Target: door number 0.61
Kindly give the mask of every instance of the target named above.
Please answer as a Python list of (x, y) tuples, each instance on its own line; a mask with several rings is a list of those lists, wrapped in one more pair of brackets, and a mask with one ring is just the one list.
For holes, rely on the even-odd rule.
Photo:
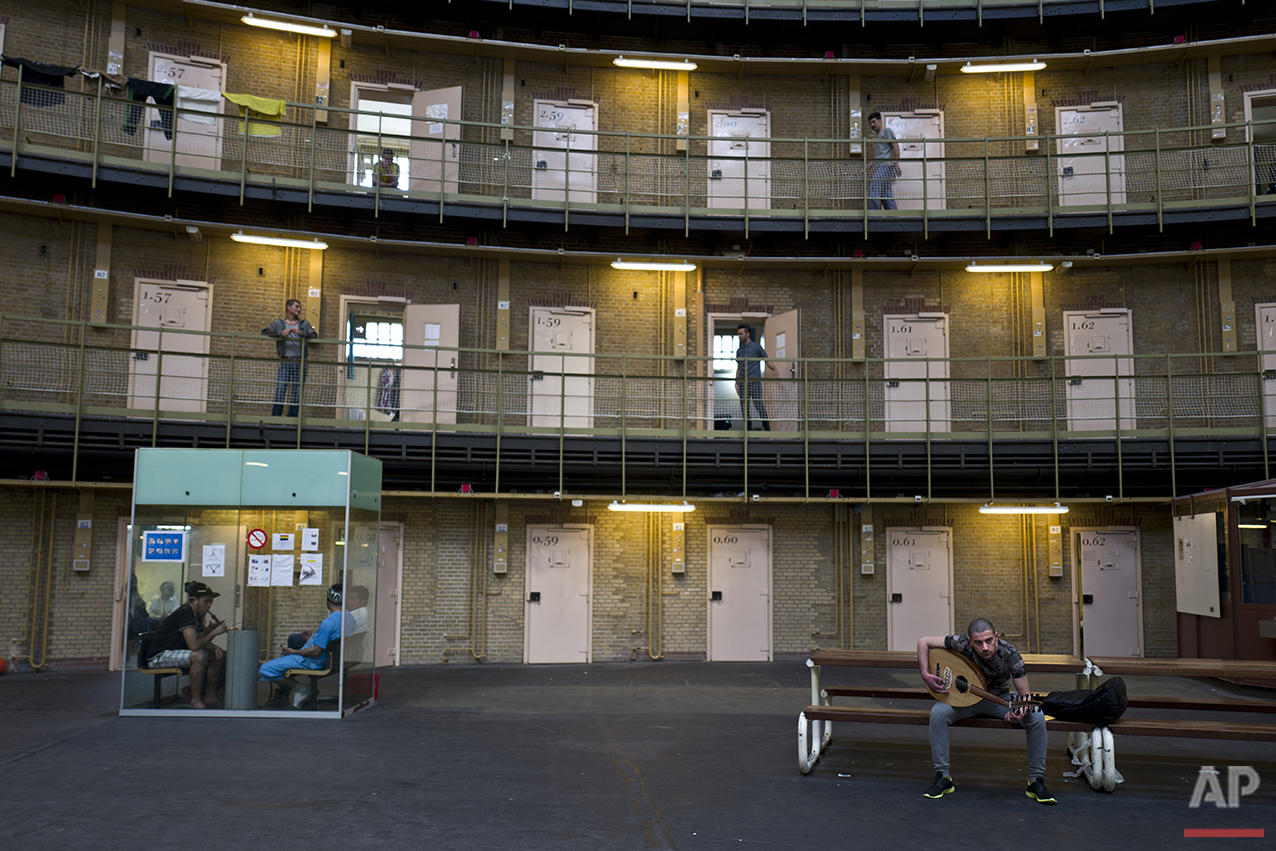
[(894, 538), (891, 542), (891, 546), (915, 546), (917, 542), (915, 538)]

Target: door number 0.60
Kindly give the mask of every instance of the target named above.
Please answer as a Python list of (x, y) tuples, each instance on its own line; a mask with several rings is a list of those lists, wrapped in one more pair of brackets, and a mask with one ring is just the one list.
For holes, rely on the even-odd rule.
[(738, 536), (715, 536), (713, 539), (713, 543), (718, 544), (735, 544), (739, 542)]

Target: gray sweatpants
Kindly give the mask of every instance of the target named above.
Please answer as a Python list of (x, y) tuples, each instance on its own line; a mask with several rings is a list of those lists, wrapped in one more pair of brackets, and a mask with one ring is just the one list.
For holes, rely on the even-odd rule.
[[(935, 770), (950, 776), (949, 726), (956, 721), (976, 716), (1004, 718), (1009, 709), (986, 699), (973, 705), (959, 708), (937, 701), (932, 705), (929, 726), (929, 736)], [(1038, 711), (1029, 713), (1020, 720), (1019, 725), (1026, 730), (1029, 765), (1029, 779), (1044, 777), (1046, 769), (1047, 733), (1044, 714)]]

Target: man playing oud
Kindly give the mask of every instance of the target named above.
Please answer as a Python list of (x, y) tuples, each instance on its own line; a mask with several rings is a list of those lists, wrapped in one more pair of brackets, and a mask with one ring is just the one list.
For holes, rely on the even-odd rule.
[[(1032, 709), (1012, 709), (985, 699), (969, 706), (957, 707), (937, 701), (932, 706), (929, 725), (929, 737), (936, 774), (933, 782), (923, 793), (926, 798), (940, 798), (956, 789), (950, 775), (948, 727), (957, 720), (978, 716), (1002, 718), (1009, 724), (1022, 726), (1026, 731), (1029, 762), (1029, 781), (1025, 795), (1045, 805), (1058, 803), (1043, 784), (1046, 765), (1047, 732), (1044, 714)], [(974, 667), (982, 673), (987, 683), (987, 692), (993, 695), (1011, 695), (1011, 683), (1018, 696), (1028, 699), (1030, 691), (1024, 663), (1018, 651), (1009, 642), (1001, 641), (991, 621), (981, 618), (971, 621), (966, 634), (922, 637), (918, 640), (917, 652), (919, 668), (928, 688), (939, 694), (946, 694), (945, 684), (928, 658), (931, 649), (942, 648), (958, 653), (972, 662)]]

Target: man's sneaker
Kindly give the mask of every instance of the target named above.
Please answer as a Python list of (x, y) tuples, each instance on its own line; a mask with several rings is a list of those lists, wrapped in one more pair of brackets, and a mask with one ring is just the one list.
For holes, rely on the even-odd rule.
[(924, 792), (924, 797), (935, 799), (941, 798), (946, 794), (952, 793), (956, 788), (950, 776), (946, 775), (941, 772), (937, 772), (933, 782)]
[(1057, 800), (1047, 789), (1042, 778), (1036, 778), (1029, 783), (1025, 795), (1043, 804), (1056, 804)]

